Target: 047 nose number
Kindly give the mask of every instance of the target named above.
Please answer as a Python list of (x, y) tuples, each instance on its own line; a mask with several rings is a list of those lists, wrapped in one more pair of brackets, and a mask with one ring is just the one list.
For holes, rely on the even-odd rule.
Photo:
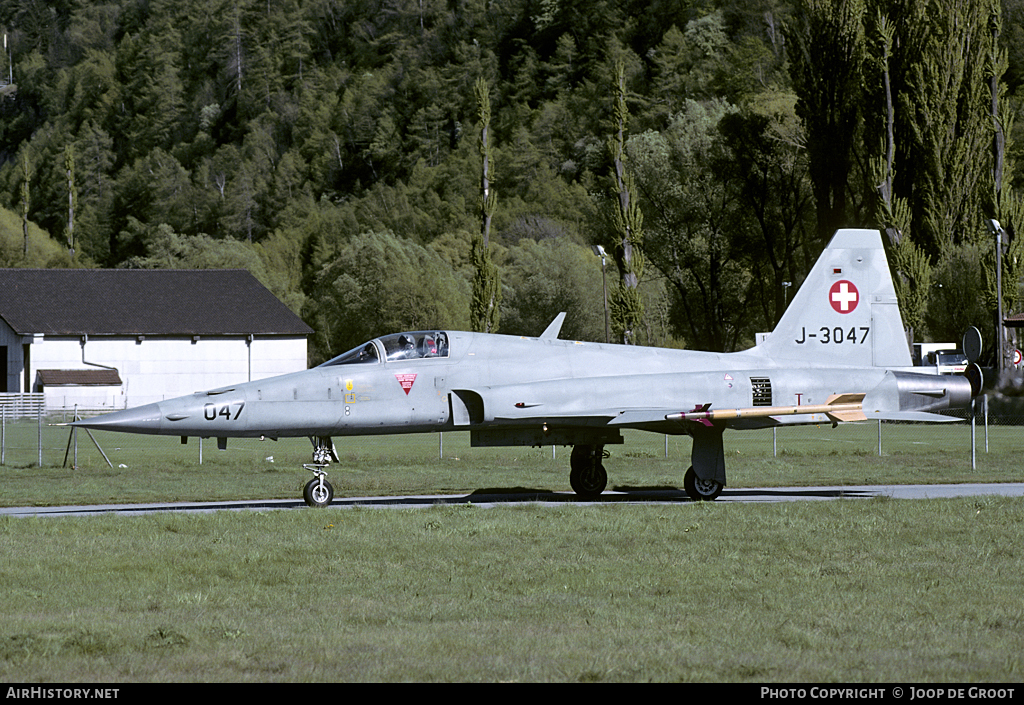
[(213, 421), (219, 418), (223, 418), (229, 421), (237, 420), (245, 406), (245, 402), (239, 402), (219, 405), (208, 403), (204, 405), (204, 418), (208, 421)]

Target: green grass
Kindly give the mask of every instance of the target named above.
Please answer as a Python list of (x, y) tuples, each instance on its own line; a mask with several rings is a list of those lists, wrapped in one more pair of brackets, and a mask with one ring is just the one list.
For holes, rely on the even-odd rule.
[(0, 680), (75, 682), (174, 681), (599, 681), (902, 682), (1019, 681), (1024, 673), (1024, 604), (1019, 600), (1024, 504), (1017, 499), (986, 498), (930, 501), (856, 500), (806, 503), (568, 507), (437, 507), (419, 510), (312, 510), (72, 519), (0, 519), (0, 594), (4, 595), (0, 640)]
[[(264, 681), (556, 681), (941, 682), (1021, 680), (1024, 641), (1018, 574), (1024, 537), (1024, 502), (1016, 498), (912, 501), (879, 499), (770, 504), (702, 504), (476, 508), (463, 505), (409, 510), (347, 509), (75, 518), (0, 518), (0, 678), (9, 682)], [(10, 429), (0, 504), (12, 505), (297, 497), (307, 478), (308, 441), (231, 441), (225, 453), (207, 441), (200, 466), (196, 441), (96, 433), (114, 466), (110, 469), (86, 437), (79, 436), (79, 468), (61, 468), (68, 429), (46, 428), (44, 467), (35, 467), (35, 427)], [(730, 486), (837, 485), (1021, 480), (1021, 435), (1015, 427), (992, 427), (989, 454), (978, 448), (978, 469), (971, 469), (967, 427), (883, 426), (883, 455), (877, 455), (877, 425), (780, 430), (774, 455), (771, 431), (726, 434)], [(446, 434), (441, 458), (436, 435), (337, 440), (342, 464), (330, 470), (338, 495), (464, 493), (486, 488), (568, 490), (568, 449), (471, 448), (465, 434)], [(613, 488), (679, 486), (689, 455), (689, 439), (661, 436), (630, 432), (625, 446), (611, 446), (607, 467)]]

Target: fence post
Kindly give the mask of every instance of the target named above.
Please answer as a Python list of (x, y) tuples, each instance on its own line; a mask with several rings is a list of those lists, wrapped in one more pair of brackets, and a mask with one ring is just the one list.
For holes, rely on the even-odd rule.
[(989, 451), (989, 427), (988, 420), (989, 422), (988, 411), (987, 394), (982, 395), (982, 405), (984, 418), (985, 438), (985, 449), (986, 455)]
[(6, 447), (5, 443), (6, 421), (6, 405), (0, 407), (0, 427), (0, 465), (5, 465), (5, 461)]
[(878, 437), (877, 442), (878, 456), (881, 457), (883, 452), (882, 449), (882, 420), (878, 418)]
[(972, 471), (976, 469), (976, 426), (975, 428), (976, 412), (977, 398), (971, 398), (970, 415), (970, 428), (971, 450), (971, 455)]
[(38, 456), (38, 467), (43, 467), (42, 432), (42, 425), (43, 409), (41, 406), (38, 410), (37, 423), (37, 434)]

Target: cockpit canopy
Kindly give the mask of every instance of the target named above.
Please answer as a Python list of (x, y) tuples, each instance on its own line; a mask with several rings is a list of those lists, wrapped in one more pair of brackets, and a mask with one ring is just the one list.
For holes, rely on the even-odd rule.
[(387, 362), (433, 358), (447, 358), (449, 354), (448, 337), (444, 331), (422, 331), (395, 334), (381, 337), (363, 344), (324, 363), (320, 366), (331, 366), (380, 362), (381, 348), (385, 358)]

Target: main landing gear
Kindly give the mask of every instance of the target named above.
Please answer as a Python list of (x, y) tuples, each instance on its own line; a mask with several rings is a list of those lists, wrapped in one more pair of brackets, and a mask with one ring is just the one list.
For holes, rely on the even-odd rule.
[(698, 477), (691, 465), (684, 475), (684, 489), (692, 501), (713, 501), (719, 496), (723, 488), (723, 484), (713, 479), (704, 480)]
[(570, 456), (570, 485), (575, 492), (582, 497), (591, 498), (598, 496), (604, 491), (607, 483), (607, 474), (603, 465), (603, 459), (608, 456), (603, 445), (575, 445)]
[(686, 431), (693, 439), (691, 454), (691, 465), (684, 475), (684, 489), (692, 501), (712, 501), (718, 497), (726, 483), (726, 477), (723, 442), (724, 427), (691, 422)]
[[(602, 445), (577, 445), (573, 447), (570, 459), (570, 486), (582, 498), (595, 498), (603, 492), (607, 483), (607, 475), (602, 460), (609, 456)], [(714, 478), (701, 479), (691, 465), (684, 474), (684, 489), (692, 501), (712, 501), (718, 498), (724, 488), (724, 483)]]

